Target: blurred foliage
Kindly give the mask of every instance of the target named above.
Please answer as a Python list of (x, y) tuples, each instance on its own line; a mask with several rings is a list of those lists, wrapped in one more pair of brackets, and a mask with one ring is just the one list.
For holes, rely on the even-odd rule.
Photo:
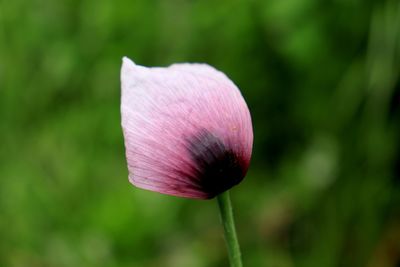
[(64, 267), (137, 266), (227, 266), (227, 259), (215, 201), (197, 201), (165, 196), (137, 189), (128, 183), (119, 111), (120, 86), (119, 73), (122, 56), (128, 56), (141, 65), (162, 66), (177, 62), (206, 62), (225, 72), (241, 89), (252, 112), (255, 134), (254, 155), (248, 176), (232, 193), (245, 266), (287, 267), (298, 266), (332, 267), (337, 266), (395, 267), (400, 265), (400, 7), (399, 1), (345, 0), (319, 1), (315, 0), (231, 1), (75, 0), (50, 1), (46, 0), (0, 0), (0, 266)]

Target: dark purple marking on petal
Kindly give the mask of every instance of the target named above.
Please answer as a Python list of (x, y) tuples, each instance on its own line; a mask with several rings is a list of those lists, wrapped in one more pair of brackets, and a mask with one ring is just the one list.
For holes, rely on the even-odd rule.
[(196, 182), (203, 192), (207, 194), (208, 198), (212, 198), (221, 193), (229, 189), (242, 181), (247, 170), (247, 168), (243, 160), (230, 149), (224, 145), (222, 141), (207, 130), (203, 129), (187, 140), (189, 152), (196, 166), (198, 171), (195, 176)]

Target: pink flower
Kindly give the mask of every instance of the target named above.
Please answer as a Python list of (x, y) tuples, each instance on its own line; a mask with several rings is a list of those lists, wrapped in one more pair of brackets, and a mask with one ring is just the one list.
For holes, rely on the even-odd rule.
[(122, 94), (121, 101), (122, 129), (123, 129), (130, 182), (137, 187), (165, 194), (191, 198), (206, 199), (212, 198), (239, 183), (244, 178), (250, 162), (253, 138), (251, 118), (248, 108), (238, 88), (221, 72), (206, 64), (175, 64), (165, 68), (158, 67), (148, 68), (137, 65), (125, 56), (121, 71)]

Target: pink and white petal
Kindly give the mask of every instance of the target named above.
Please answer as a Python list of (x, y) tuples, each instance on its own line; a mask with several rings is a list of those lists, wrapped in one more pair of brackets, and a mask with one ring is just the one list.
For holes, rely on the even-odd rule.
[(211, 193), (205, 191), (198, 179), (199, 172), (203, 172), (193, 159), (189, 140), (203, 132), (213, 133), (211, 140), (221, 140), (222, 146), (227, 147), (242, 158), (246, 171), (250, 160), (253, 139), (250, 113), (244, 100), (236, 86), (222, 73), (205, 64), (176, 64), (166, 68), (148, 68), (136, 65), (127, 58), (124, 58), (121, 74), (122, 90), (121, 106), (122, 124), (124, 134), (130, 181), (138, 187), (166, 194), (201, 199), (213, 197)]

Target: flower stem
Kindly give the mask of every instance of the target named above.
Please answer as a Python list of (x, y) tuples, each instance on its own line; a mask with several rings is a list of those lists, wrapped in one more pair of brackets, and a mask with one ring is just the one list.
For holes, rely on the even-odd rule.
[(223, 226), (225, 239), (228, 251), (229, 259), (231, 267), (242, 267), (241, 255), (240, 250), (239, 243), (237, 237), (236, 232), (233, 215), (232, 208), (229, 191), (226, 191), (217, 196), (217, 198), (221, 219)]

